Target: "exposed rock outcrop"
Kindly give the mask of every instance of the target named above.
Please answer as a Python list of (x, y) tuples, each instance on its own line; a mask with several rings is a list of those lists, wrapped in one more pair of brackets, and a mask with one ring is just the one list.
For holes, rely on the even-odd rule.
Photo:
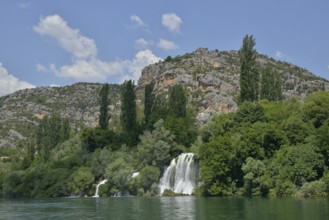
[[(239, 93), (239, 79), (240, 65), (237, 51), (210, 51), (201, 47), (194, 52), (173, 58), (168, 57), (166, 60), (149, 66), (143, 70), (137, 86), (137, 91), (142, 94), (146, 85), (151, 82), (155, 82), (155, 87), (154, 91), (156, 94), (168, 91), (169, 87), (176, 83), (184, 85), (189, 93), (189, 100), (190, 106), (196, 110), (198, 122), (206, 123), (214, 112), (231, 112), (237, 110), (237, 100)], [(293, 96), (298, 96), (303, 99), (310, 93), (316, 91), (329, 89), (329, 82), (312, 74), (308, 71), (291, 64), (275, 60), (263, 55), (258, 55), (257, 60), (261, 68), (269, 64), (281, 74), (283, 83), (283, 94), (285, 98)]]

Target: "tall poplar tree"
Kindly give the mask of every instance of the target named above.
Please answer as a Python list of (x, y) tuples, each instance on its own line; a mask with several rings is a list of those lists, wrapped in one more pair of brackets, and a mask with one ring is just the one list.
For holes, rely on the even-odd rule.
[(122, 131), (127, 145), (130, 146), (137, 144), (138, 133), (137, 130), (137, 122), (136, 101), (136, 97), (134, 89), (134, 82), (131, 80), (129, 80), (124, 82), (121, 88), (121, 119)]
[(251, 36), (247, 35), (246, 35), (243, 40), (243, 44), (239, 52), (241, 66), (240, 67), (240, 100), (241, 102), (248, 101), (254, 101), (258, 100), (259, 92), (259, 74), (257, 66), (256, 57), (257, 53), (255, 49), (254, 50), (255, 43), (256, 45), (255, 40), (251, 34)]
[(151, 126), (151, 117), (153, 104), (155, 97), (154, 93), (153, 95), (154, 83), (150, 82), (152, 83), (147, 84), (145, 88), (144, 106), (144, 119), (145, 127), (148, 128)]
[(107, 83), (103, 85), (100, 91), (100, 95), (99, 93), (100, 99), (100, 109), (99, 124), (100, 128), (105, 130), (106, 129), (108, 128), (108, 123), (109, 117), (108, 110), (109, 100), (108, 96), (109, 90), (109, 83), (108, 85)]
[(169, 106), (170, 112), (173, 116), (178, 117), (185, 117), (186, 113), (187, 98), (183, 87), (182, 86), (182, 85), (177, 84), (170, 88), (169, 95)]
[(278, 101), (282, 99), (282, 81), (280, 76), (278, 72), (272, 69), (268, 66), (262, 71), (261, 78), (261, 83), (260, 98), (262, 99), (266, 99), (272, 101)]

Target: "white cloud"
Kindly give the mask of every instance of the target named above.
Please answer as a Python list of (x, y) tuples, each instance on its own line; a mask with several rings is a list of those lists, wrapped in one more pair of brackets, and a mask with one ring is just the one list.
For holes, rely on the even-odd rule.
[(85, 58), (96, 57), (97, 53), (97, 49), (94, 40), (87, 37), (81, 35), (80, 31), (77, 29), (73, 29), (67, 25), (66, 21), (65, 21), (58, 15), (51, 15), (41, 19), (38, 25), (33, 28), (35, 32), (39, 33), (39, 34), (51, 37), (57, 40), (61, 47), (63, 47), (66, 51), (70, 53), (76, 58), (84, 59)]
[[(129, 72), (133, 74), (131, 75), (130, 73), (130, 78), (134, 80), (138, 80), (138, 78), (139, 78), (143, 68), (149, 65), (157, 62), (163, 59), (160, 59), (162, 58), (156, 56), (149, 50), (142, 50), (137, 53), (132, 61), (127, 61), (129, 68)], [(127, 74), (126, 77), (124, 78), (127, 78)]]
[(277, 58), (280, 60), (288, 62), (292, 62), (294, 60), (286, 54), (280, 51), (276, 51), (275, 56)]
[[(143, 50), (138, 52), (135, 56), (133, 60), (118, 60), (109, 62), (98, 59), (97, 54), (97, 48), (94, 40), (84, 36), (77, 30), (71, 28), (67, 24), (59, 15), (54, 15), (42, 18), (38, 25), (33, 28), (39, 34), (51, 37), (57, 40), (61, 47), (73, 55), (72, 64), (59, 67), (57, 67), (55, 63), (50, 65), (50, 69), (57, 77), (72, 78), (77, 81), (94, 82), (104, 82), (109, 77), (136, 79), (140, 76), (142, 70), (145, 66), (159, 61), (161, 58), (157, 57), (149, 50)], [(132, 19), (136, 22), (139, 21), (135, 15)], [(43, 70), (42, 65), (39, 65), (36, 69)], [(144, 40), (139, 40), (139, 43), (144, 43), (148, 41)]]
[(137, 80), (139, 77), (143, 68), (148, 65), (157, 62), (162, 59), (156, 56), (149, 50), (143, 50), (138, 52), (133, 60), (121, 60), (110, 62), (104, 62), (100, 60), (96, 59), (86, 60), (76, 60), (72, 65), (68, 65), (58, 68), (53, 63), (50, 68), (58, 77), (72, 78), (77, 81), (100, 82), (106, 81), (107, 77), (115, 76), (119, 78), (126, 79), (132, 79)]
[(138, 27), (146, 27), (147, 25), (148, 24), (144, 23), (140, 17), (135, 15), (131, 15), (133, 16), (130, 16), (131, 21)]
[(36, 70), (39, 72), (47, 72), (47, 69), (44, 65), (40, 64), (36, 64)]
[(135, 48), (138, 49), (147, 49), (151, 46), (153, 45), (153, 41), (151, 40), (148, 41), (142, 38), (135, 40), (134, 45)]
[(22, 9), (26, 9), (30, 7), (31, 5), (31, 3), (29, 2), (20, 2), (16, 4), (18, 5), (17, 6)]
[(55, 64), (52, 64), (50, 67), (53, 72), (54, 72), (56, 76), (61, 77), (68, 78), (72, 78), (77, 81), (100, 82), (105, 81), (108, 76), (111, 76), (123, 74), (122, 69), (123, 71), (125, 63), (121, 61), (109, 62), (104, 62), (100, 60), (96, 59), (87, 60), (79, 59), (74, 61), (73, 65), (67, 65), (57, 68)]
[(275, 56), (275, 57), (280, 58), (285, 58), (283, 57), (287, 56), (280, 51), (276, 51)]
[(174, 42), (164, 39), (159, 39), (159, 43), (158, 41), (157, 46), (158, 47), (165, 50), (173, 50), (178, 48), (178, 44), (177, 46)]
[(170, 32), (175, 33), (180, 33), (180, 26), (182, 23), (182, 22), (181, 18), (174, 13), (169, 13), (171, 14), (164, 14), (162, 17), (162, 23)]
[(0, 96), (1, 96), (14, 92), (18, 90), (29, 88), (35, 88), (35, 86), (27, 82), (19, 80), (19, 79), (14, 76), (9, 74), (7, 70), (1, 65), (0, 66)]

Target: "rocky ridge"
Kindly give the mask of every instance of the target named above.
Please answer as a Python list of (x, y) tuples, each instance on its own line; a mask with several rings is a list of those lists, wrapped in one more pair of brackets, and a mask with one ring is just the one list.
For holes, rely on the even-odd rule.
[[(142, 93), (146, 85), (151, 82), (155, 83), (154, 93), (158, 93), (167, 92), (170, 86), (177, 83), (184, 85), (189, 93), (190, 106), (197, 112), (197, 118), (199, 122), (204, 123), (208, 121), (211, 115), (217, 112), (224, 113), (235, 111), (237, 110), (237, 100), (239, 92), (239, 79), (240, 65), (237, 51), (210, 51), (204, 48), (199, 48), (194, 52), (173, 58), (167, 57), (164, 61), (148, 66), (143, 70), (137, 86), (137, 92)], [(306, 70), (291, 64), (285, 62), (277, 61), (264, 55), (258, 54), (257, 61), (262, 69), (266, 64), (276, 69), (282, 77), (283, 87), (283, 96), (286, 98), (297, 96), (303, 99), (309, 94), (316, 91), (329, 89), (329, 81), (318, 77)]]
[[(166, 93), (172, 85), (178, 83), (183, 85), (188, 92), (190, 106), (196, 113), (200, 124), (207, 122), (214, 113), (225, 113), (237, 110), (237, 100), (239, 92), (239, 59), (237, 51), (210, 51), (201, 47), (194, 52), (172, 58), (168, 57), (164, 60), (144, 68), (136, 86), (137, 98), (137, 104), (141, 109), (145, 86), (151, 82), (155, 83), (155, 94)], [(98, 97), (102, 84), (88, 83), (78, 83), (69, 86), (61, 87), (44, 87), (22, 90), (6, 96), (0, 97), (0, 147), (15, 147), (26, 143), (33, 135), (35, 127), (44, 116), (56, 112), (70, 119), (72, 126), (77, 129), (84, 127), (94, 127), (98, 124), (99, 110)], [(258, 55), (258, 62), (261, 67), (269, 65), (278, 70), (282, 77), (284, 97), (299, 96), (302, 100), (310, 93), (320, 90), (329, 90), (329, 82), (312, 74), (308, 71), (291, 64), (278, 61), (263, 55)], [(110, 104), (109, 109), (112, 116), (110, 120), (118, 120), (120, 111), (119, 85), (110, 85)]]
[[(98, 124), (99, 110), (98, 94), (103, 84), (83, 83), (78, 83), (70, 86), (60, 87), (41, 87), (33, 89), (29, 89), (21, 90), (6, 96), (0, 97), (0, 125), (0, 147), (15, 147), (19, 142), (24, 142), (25, 138), (33, 136), (34, 129), (39, 122), (44, 116), (49, 115), (55, 112), (61, 114), (61, 116), (69, 118), (73, 128), (79, 129), (82, 127), (94, 127)], [(110, 85), (110, 96), (111, 104), (109, 108), (114, 114), (118, 113), (120, 108), (118, 100), (119, 100), (119, 85)]]

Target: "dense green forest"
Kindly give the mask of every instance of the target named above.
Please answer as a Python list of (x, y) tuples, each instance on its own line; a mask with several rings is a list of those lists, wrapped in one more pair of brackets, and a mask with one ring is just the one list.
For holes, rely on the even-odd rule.
[[(5, 170), (2, 166), (0, 184), (1, 196), (6, 198), (27, 197), (53, 197), (75, 195), (94, 195), (95, 183), (107, 177), (108, 182), (100, 188), (100, 195), (109, 196), (123, 190), (127, 190), (133, 195), (156, 195), (158, 182), (164, 166), (182, 152), (195, 152), (200, 164), (200, 174), (195, 194), (209, 196), (241, 195), (252, 196), (285, 196), (326, 197), (329, 192), (329, 118), (329, 92), (312, 93), (304, 103), (294, 98), (282, 101), (269, 101), (265, 99), (255, 102), (246, 101), (241, 104), (238, 111), (234, 113), (216, 115), (209, 123), (197, 130), (193, 113), (187, 108), (183, 97), (185, 93), (184, 88), (178, 85), (171, 88), (168, 100), (162, 95), (151, 98), (153, 104), (148, 116), (149, 123), (145, 120), (135, 121), (136, 125), (115, 132), (109, 127), (86, 128), (80, 132), (68, 131), (69, 122), (55, 114), (42, 120), (37, 129), (35, 141), (37, 148), (29, 147), (24, 158), (17, 158), (5, 163), (11, 165)], [(131, 144), (130, 134), (129, 128), (133, 129), (139, 136), (135, 144)], [(130, 178), (132, 173), (140, 170), (140, 175), (136, 178)], [(121, 120), (122, 127), (128, 122)], [(154, 121), (153, 126), (148, 124)], [(128, 105), (122, 105), (123, 109)]]
[[(247, 35), (239, 52), (241, 63), (239, 107), (236, 112), (214, 115), (208, 123), (202, 126), (198, 126), (193, 110), (189, 107), (187, 98), (188, 92), (182, 85), (174, 84), (167, 93), (154, 95), (154, 82), (145, 86), (143, 110), (137, 108), (134, 82), (130, 80), (123, 83), (120, 90), (121, 116), (114, 126), (108, 107), (110, 100), (108, 84), (104, 84), (99, 94), (100, 114), (98, 127), (92, 128), (72, 129), (69, 120), (55, 113), (42, 119), (34, 132), (34, 140), (26, 143), (24, 155), (16, 155), (13, 149), (0, 148), (1, 155), (9, 155), (0, 159), (0, 196), (6, 198), (31, 197), (55, 197), (77, 195), (94, 195), (96, 183), (104, 179), (108, 180), (100, 189), (100, 196), (111, 196), (124, 191), (140, 196), (158, 195), (158, 183), (165, 166), (174, 158), (183, 152), (192, 152), (196, 155), (200, 168), (195, 194), (205, 196), (226, 196), (233, 195), (256, 196), (270, 196), (329, 197), (329, 92), (317, 92), (310, 95), (303, 101), (296, 98), (282, 100), (280, 75), (271, 67), (260, 68), (255, 59), (255, 41), (252, 36)], [(130, 178), (135, 171), (141, 174), (135, 178)]]

